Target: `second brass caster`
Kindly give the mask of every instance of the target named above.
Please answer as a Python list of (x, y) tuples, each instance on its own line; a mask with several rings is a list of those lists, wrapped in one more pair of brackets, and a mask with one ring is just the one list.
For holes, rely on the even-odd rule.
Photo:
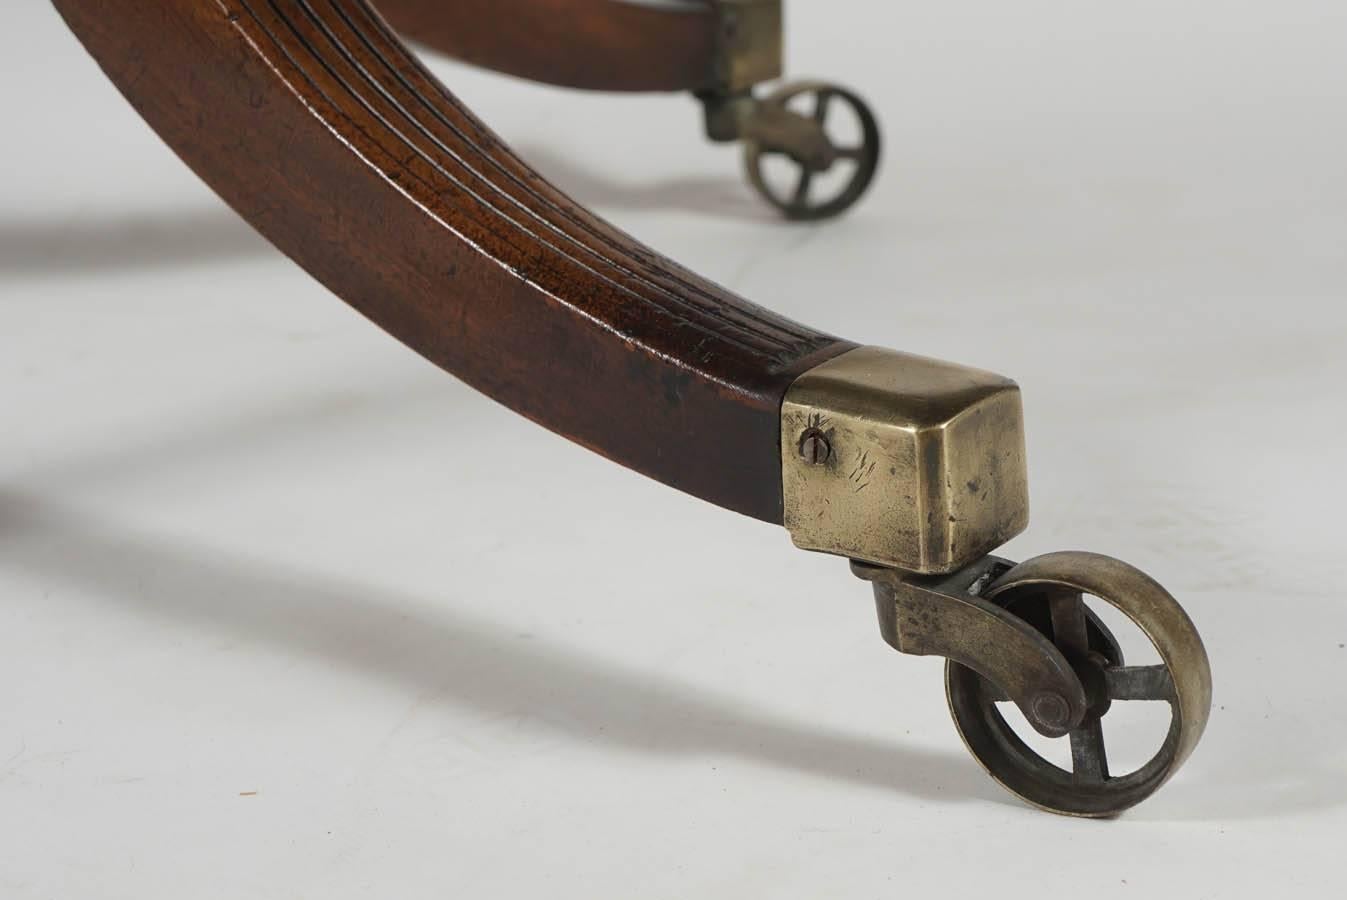
[[(836, 85), (820, 82), (802, 82), (785, 85), (764, 97), (756, 97), (751, 90), (735, 94), (711, 93), (700, 96), (705, 107), (708, 136), (719, 142), (742, 141), (746, 176), (760, 195), (787, 218), (796, 221), (817, 221), (838, 216), (849, 210), (867, 193), (877, 174), (881, 159), (882, 141), (879, 125), (869, 106), (856, 93)], [(844, 115), (854, 121), (852, 131), (843, 135), (838, 126)]]
[[(1212, 694), (1209, 660), (1195, 626), (1174, 598), (1153, 579), (1126, 563), (1096, 554), (1063, 551), (1015, 565), (992, 556), (952, 576), (912, 576), (896, 570), (853, 562), (855, 574), (873, 583), (883, 637), (901, 653), (945, 656), (947, 698), (955, 723), (969, 750), (995, 780), (1030, 804), (1046, 810), (1074, 816), (1103, 817), (1116, 815), (1149, 797), (1173, 775), (1193, 751), (1208, 721)], [(1170, 728), (1155, 755), (1137, 771), (1116, 775), (1108, 768), (1104, 719), (1117, 702), (1167, 703), (1171, 712)], [(1084, 602), (1087, 595), (1109, 603), (1138, 627), (1160, 655), (1159, 665), (1127, 666), (1116, 638)], [(1031, 749), (1009, 724), (998, 705), (1012, 702), (1036, 732), (1070, 742), (1071, 771), (1058, 767)]]
[[(870, 188), (880, 164), (882, 139), (877, 120), (867, 104), (857, 94), (835, 85), (818, 82), (806, 82), (786, 86), (762, 100), (755, 116), (749, 122), (744, 143), (745, 171), (757, 191), (790, 220), (813, 221), (836, 217), (855, 205)], [(844, 143), (833, 137), (829, 129), (831, 117), (840, 108), (848, 109), (859, 126), (859, 134)], [(765, 166), (774, 155), (790, 162), (795, 170), (794, 179), (776, 184)], [(836, 170), (842, 170), (839, 178), (828, 178)]]

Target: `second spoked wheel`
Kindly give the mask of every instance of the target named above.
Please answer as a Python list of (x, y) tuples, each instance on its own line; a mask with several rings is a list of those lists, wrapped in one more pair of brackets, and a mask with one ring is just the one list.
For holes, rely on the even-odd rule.
[[(877, 173), (881, 155), (881, 134), (876, 118), (867, 104), (856, 94), (838, 86), (820, 82), (805, 82), (786, 86), (761, 101), (760, 126), (744, 143), (745, 165), (748, 178), (760, 194), (788, 218), (801, 222), (832, 218), (848, 210), (867, 192)], [(791, 174), (783, 178), (768, 170), (773, 159), (788, 161)], [(856, 121), (855, 133), (839, 138), (841, 117), (848, 114)]]
[[(1208, 658), (1194, 625), (1171, 595), (1144, 573), (1118, 560), (1087, 553), (1056, 553), (1034, 559), (1013, 568), (987, 588), (982, 596), (1032, 623), (1056, 644), (1081, 679), (1090, 705), (1084, 720), (1070, 732), (1071, 771), (1045, 760), (1018, 735), (997, 707), (1003, 693), (975, 671), (953, 662), (946, 666), (947, 697), (957, 726), (968, 747), (992, 777), (1027, 802), (1050, 811), (1076, 816), (1101, 817), (1116, 815), (1145, 799), (1170, 778), (1193, 750), (1205, 726), (1211, 706), (1211, 678)], [(1158, 752), (1138, 770), (1117, 776), (1110, 771), (1105, 740), (1107, 715), (1117, 702), (1149, 702), (1169, 704), (1171, 724)], [(1115, 607), (1142, 630), (1162, 659), (1159, 665), (1126, 666), (1116, 640), (1085, 605), (1084, 596), (1094, 596)]]

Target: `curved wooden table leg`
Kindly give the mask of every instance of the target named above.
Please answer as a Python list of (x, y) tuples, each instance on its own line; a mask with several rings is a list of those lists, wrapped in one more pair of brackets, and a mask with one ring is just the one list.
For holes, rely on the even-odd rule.
[[(410, 347), (520, 413), (638, 471), (721, 506), (788, 527), (799, 547), (853, 558), (859, 575), (873, 582), (885, 639), (905, 653), (951, 655), (968, 673), (995, 673), (1025, 690), (969, 680), (954, 713), (972, 749), (1000, 781), (1033, 803), (1071, 814), (1112, 815), (1158, 788), (1192, 750), (1210, 707), (1210, 671), (1197, 631), (1170, 596), (1138, 571), (1105, 557), (1053, 554), (1018, 567), (983, 556), (1027, 525), (1027, 490), (1020, 396), (1013, 382), (975, 370), (841, 341), (779, 317), (679, 267), (581, 209), (531, 171), (418, 64), (363, 0), (54, 0), (68, 22), (127, 98), (190, 166), (264, 235), (341, 297)], [(989, 712), (1003, 696), (1019, 697), (1041, 734), (1092, 735), (1111, 700), (1142, 695), (1171, 702), (1176, 725), (1153, 766), (1116, 780), (1099, 764), (1077, 781), (1024, 751)], [(1122, 670), (1120, 656), (1097, 653), (1080, 594), (1101, 596), (1129, 613), (1162, 652), (1167, 673)], [(794, 120), (774, 117), (756, 137), (767, 144)], [(1020, 595), (1025, 612), (993, 602), (1003, 592)], [(1035, 623), (1051, 599), (1051, 634)]]
[(684, 2), (654, 6), (614, 0), (379, 0), (378, 9), (401, 34), (436, 51), (478, 66), (541, 82), (582, 89), (613, 91), (691, 91), (714, 87), (721, 20), (712, 3)]
[(778, 449), (781, 398), (798, 374), (852, 346), (779, 317), (685, 270), (583, 210), (533, 172), (420, 65), (363, 0), (56, 0), (57, 8), (131, 103), (181, 157), (251, 224), (330, 289), (417, 352), (518, 412), (633, 469), (730, 509), (771, 522), (783, 520)]

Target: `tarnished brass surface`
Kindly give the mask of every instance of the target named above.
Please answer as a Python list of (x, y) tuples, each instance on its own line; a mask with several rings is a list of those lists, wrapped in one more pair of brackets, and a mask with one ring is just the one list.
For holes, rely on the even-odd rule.
[(976, 561), (1023, 530), (1028, 522), (1027, 477), (1021, 399), (1016, 383), (991, 373), (880, 348), (864, 347), (848, 352), (807, 372), (792, 385), (783, 404), (781, 449), (785, 524), (797, 546), (923, 574), (951, 573)]
[(783, 50), (784, 13), (782, 0), (722, 0), (718, 6), (721, 20), (713, 90), (723, 93), (732, 94), (746, 91), (755, 85), (781, 77), (784, 69)]
[(1081, 724), (1089, 707), (1084, 687), (1068, 661), (1052, 642), (1029, 623), (979, 596), (980, 591), (1014, 565), (991, 556), (952, 576), (914, 577), (894, 570), (861, 563), (852, 563), (853, 573), (873, 584), (881, 631), (886, 642), (904, 654), (943, 657), (977, 671), (999, 689), (999, 695), (1016, 703), (1032, 726), (1047, 737), (1062, 737)]
[[(1084, 719), (1070, 729), (1072, 772), (1047, 762), (1016, 735), (994, 704), (1004, 698), (1004, 690), (967, 665), (950, 661), (946, 673), (947, 694), (952, 714), (968, 748), (994, 779), (1029, 803), (1050, 811), (1082, 817), (1111, 817), (1144, 800), (1162, 786), (1188, 758), (1205, 730), (1212, 702), (1212, 680), (1207, 654), (1195, 626), (1176, 600), (1153, 579), (1126, 563), (1094, 553), (1064, 552), (1042, 556), (1015, 567), (985, 588), (985, 598), (1012, 611), (1027, 602), (1047, 610), (1054, 643), (1071, 665), (1085, 687), (1090, 706)], [(1115, 702), (1154, 701), (1171, 705), (1171, 726), (1158, 752), (1140, 769), (1117, 777), (1110, 773), (1104, 739), (1103, 720)], [(1127, 667), (1118, 652), (1102, 652), (1090, 636), (1088, 613), (1082, 595), (1092, 595), (1114, 606), (1143, 631), (1160, 655), (1161, 665)]]

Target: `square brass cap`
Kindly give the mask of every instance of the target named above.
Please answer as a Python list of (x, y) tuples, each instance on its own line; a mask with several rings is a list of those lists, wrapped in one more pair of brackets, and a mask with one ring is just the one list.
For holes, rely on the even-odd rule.
[(722, 0), (716, 6), (721, 18), (714, 87), (721, 92), (732, 94), (742, 92), (765, 82), (780, 78), (783, 73), (783, 35), (784, 27), (783, 0)]
[(1015, 382), (992, 373), (880, 348), (862, 346), (801, 375), (788, 392), (782, 410), (782, 463), (785, 524), (797, 546), (923, 574), (950, 573), (976, 561), (1025, 529), (1028, 523), (1027, 471), (1021, 395)]

